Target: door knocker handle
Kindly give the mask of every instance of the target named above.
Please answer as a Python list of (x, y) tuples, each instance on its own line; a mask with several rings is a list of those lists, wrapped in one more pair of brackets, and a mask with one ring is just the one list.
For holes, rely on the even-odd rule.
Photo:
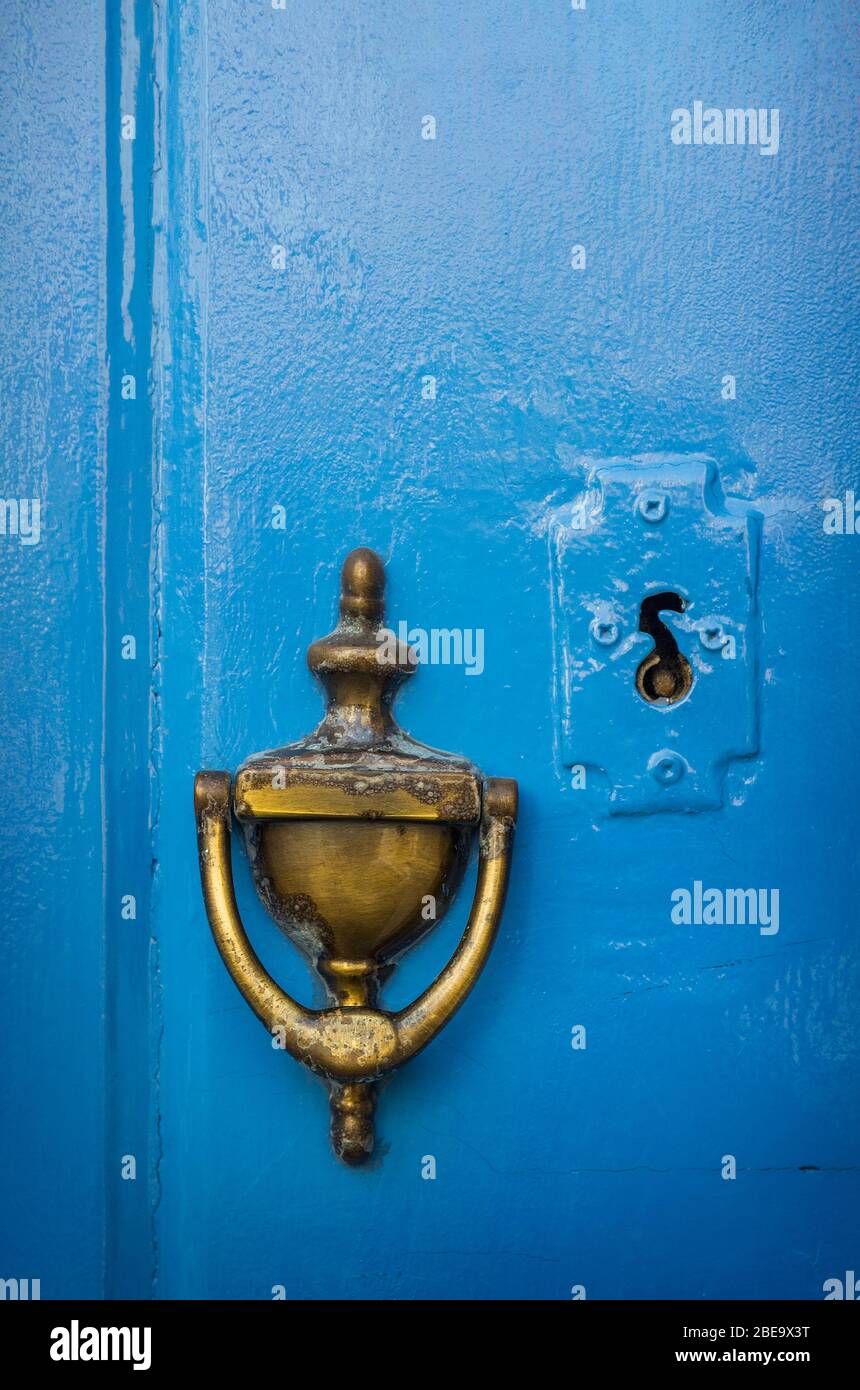
[[(398, 685), (417, 668), (414, 652), (383, 627), (384, 569), (374, 551), (354, 550), (343, 565), (339, 627), (309, 647), (308, 664), (326, 687), (329, 707), (319, 727), (303, 741), (248, 758), (236, 774), (204, 770), (195, 778), (195, 806), (203, 897), (214, 939), (232, 979), (279, 1046), (329, 1082), (333, 1143), (336, 1154), (348, 1164), (362, 1163), (373, 1150), (374, 1083), (424, 1049), (463, 1003), (483, 968), (496, 935), (505, 900), (517, 806), (517, 783), (509, 779), (485, 779), (469, 761), (416, 743), (398, 727), (389, 708)], [(274, 921), (309, 958), (326, 986), (330, 1006), (314, 1011), (295, 1002), (266, 971), (251, 946), (236, 906), (230, 856), (231, 812), (243, 828), (257, 892)], [(475, 898), (462, 939), (450, 962), (414, 1003), (394, 1014), (378, 1007), (379, 991), (398, 957), (441, 919), (459, 888), (472, 835), (480, 842)]]

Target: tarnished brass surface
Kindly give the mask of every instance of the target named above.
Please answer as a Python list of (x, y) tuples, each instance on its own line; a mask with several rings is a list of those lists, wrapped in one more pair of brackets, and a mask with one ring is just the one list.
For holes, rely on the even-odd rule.
[(284, 785), (272, 786), (272, 773), (246, 767), (237, 775), (235, 790), (235, 813), (239, 820), (324, 817), (437, 821), (473, 826), (481, 818), (480, 781), (472, 772), (440, 771), (417, 776), (415, 769), (376, 771), (359, 766), (350, 768), (334, 767), (326, 781), (314, 768), (304, 772), (293, 763), (284, 773)]
[[(310, 960), (326, 985), (331, 1007), (314, 1011), (297, 1004), (266, 972), (247, 938), (236, 907), (230, 858), (231, 780), (228, 772), (200, 772), (194, 782), (202, 892), (214, 938), (230, 974), (250, 1006), (286, 1051), (326, 1079), (331, 1091), (332, 1139), (336, 1154), (351, 1165), (364, 1161), (373, 1149), (374, 1082), (423, 1049), (469, 994), (487, 958), (504, 906), (517, 804), (516, 782), (486, 778), (467, 760), (426, 747), (399, 730), (389, 707), (398, 685), (416, 670), (412, 651), (400, 644), (392, 661), (382, 639), (384, 570), (374, 551), (353, 550), (343, 567), (339, 626), (330, 636), (312, 644), (307, 661), (326, 687), (329, 707), (320, 726), (303, 741), (249, 758), (236, 774), (232, 810), (243, 827), (256, 889), (271, 917)], [(479, 839), (478, 877), (473, 905), (463, 937), (449, 964), (413, 1004), (395, 1014), (378, 1008), (379, 989), (397, 957), (443, 917), (460, 884), (474, 827)]]
[[(277, 923), (316, 961), (321, 954), (341, 958), (370, 957), (383, 961), (394, 957), (441, 919), (461, 879), (468, 846), (467, 836), (459, 827), (433, 823), (316, 820), (263, 823), (246, 832), (254, 847), (255, 876), (261, 898)], [(428, 896), (434, 898), (433, 915), (420, 915)]]

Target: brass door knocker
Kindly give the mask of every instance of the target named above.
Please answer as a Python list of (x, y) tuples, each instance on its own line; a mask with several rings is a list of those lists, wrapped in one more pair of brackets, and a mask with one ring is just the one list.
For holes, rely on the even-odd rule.
[[(399, 728), (389, 708), (398, 685), (417, 669), (414, 652), (383, 629), (384, 568), (373, 550), (354, 549), (343, 566), (339, 624), (334, 632), (309, 647), (308, 664), (326, 688), (328, 709), (318, 728), (302, 741), (248, 758), (236, 773), (231, 808), (243, 828), (256, 891), (275, 922), (310, 959), (326, 986), (331, 1005), (315, 1012), (296, 1003), (266, 972), (249, 942), (237, 911), (230, 862), (231, 778), (227, 771), (202, 771), (195, 778), (195, 805), (203, 896), (213, 936), (230, 975), (255, 1013), (287, 1052), (326, 1079), (330, 1087), (333, 1149), (347, 1164), (360, 1164), (373, 1152), (374, 1083), (423, 1049), (464, 1002), (486, 961), (500, 921), (507, 884), (517, 803), (517, 783), (508, 779), (485, 779), (471, 762), (415, 742)], [(475, 829), (479, 837), (479, 869), (473, 906), (461, 941), (449, 964), (414, 1003), (394, 1014), (378, 1007), (379, 990), (396, 959), (441, 919), (457, 892)]]

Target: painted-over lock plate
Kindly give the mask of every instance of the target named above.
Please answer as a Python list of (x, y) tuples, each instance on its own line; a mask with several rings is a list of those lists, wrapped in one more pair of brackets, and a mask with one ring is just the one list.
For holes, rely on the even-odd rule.
[[(726, 769), (734, 759), (754, 757), (758, 749), (757, 634), (756, 588), (760, 517), (749, 503), (724, 496), (715, 462), (700, 455), (605, 462), (591, 467), (580, 495), (551, 514), (549, 530), (553, 599), (558, 754), (573, 787), (597, 795), (610, 814), (708, 810), (722, 805)], [(636, 668), (655, 646), (651, 636), (638, 630), (642, 599), (661, 592), (677, 592), (688, 605), (683, 613), (662, 611), (661, 616), (693, 670), (693, 685), (686, 697), (674, 704), (647, 704), (636, 688)]]

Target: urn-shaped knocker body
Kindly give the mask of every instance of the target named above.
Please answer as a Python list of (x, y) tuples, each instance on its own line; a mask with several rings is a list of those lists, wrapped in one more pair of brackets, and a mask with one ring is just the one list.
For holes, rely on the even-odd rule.
[[(413, 651), (384, 628), (384, 570), (378, 555), (364, 548), (353, 551), (343, 565), (339, 623), (334, 632), (310, 646), (307, 664), (324, 685), (328, 706), (319, 727), (302, 741), (247, 758), (232, 781), (228, 772), (199, 772), (194, 784), (202, 890), (214, 938), (228, 970), (250, 1006), (284, 1049), (327, 1080), (331, 1095), (333, 1147), (345, 1163), (359, 1164), (372, 1153), (375, 1082), (424, 1048), (468, 995), (489, 953), (503, 909), (517, 806), (516, 782), (485, 778), (469, 760), (420, 745), (399, 728), (390, 709), (397, 687), (417, 669)], [(230, 861), (231, 815), (242, 825), (255, 887), (271, 918), (306, 956), (325, 983), (329, 1007), (313, 1011), (294, 1002), (266, 972), (250, 945), (235, 904)], [(397, 957), (440, 921), (460, 886), (473, 834), (479, 839), (478, 882), (468, 924), (450, 964), (411, 1006), (392, 1014), (380, 1008), (380, 990)]]

